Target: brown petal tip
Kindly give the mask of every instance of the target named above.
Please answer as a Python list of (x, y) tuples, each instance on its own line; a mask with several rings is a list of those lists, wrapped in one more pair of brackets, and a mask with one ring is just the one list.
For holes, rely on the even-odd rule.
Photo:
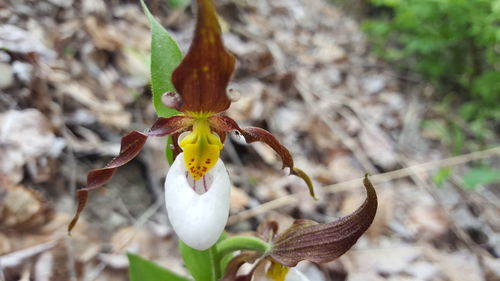
[(317, 263), (323, 263), (331, 261), (339, 257), (350, 249), (373, 222), (377, 209), (377, 196), (375, 191), (367, 176), (365, 176), (364, 185), (367, 192), (367, 198), (361, 207), (351, 214), (330, 223), (322, 224), (309, 220), (296, 220), (294, 224), (282, 234), (277, 236), (274, 241), (270, 256), (280, 263), (286, 266), (295, 266), (299, 261), (306, 260)]
[(294, 167), (290, 174), (292, 174), (299, 177), (307, 184), (310, 195), (314, 200), (318, 200), (318, 199), (315, 194), (314, 189), (312, 182), (310, 178), (305, 172), (298, 168)]
[(77, 191), (77, 197), (78, 205), (76, 213), (72, 219), (68, 226), (68, 235), (71, 236), (71, 232), (78, 222), (80, 213), (82, 212), (85, 207), (88, 200), (88, 190), (84, 189)]

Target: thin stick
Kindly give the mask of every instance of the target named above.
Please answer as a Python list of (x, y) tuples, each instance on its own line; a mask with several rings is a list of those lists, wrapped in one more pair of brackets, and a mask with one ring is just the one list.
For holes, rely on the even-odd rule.
[[(436, 168), (454, 166), (476, 160), (488, 158), (496, 156), (500, 156), (500, 146), (494, 148), (470, 153), (431, 162), (416, 165), (388, 172), (369, 176), (373, 184), (387, 182), (396, 179), (402, 178), (413, 175), (418, 172), (428, 171)], [(233, 224), (237, 222), (251, 218), (269, 211), (275, 209), (288, 205), (293, 205), (298, 203), (298, 198), (305, 195), (307, 191), (302, 191), (275, 199), (262, 204), (254, 208), (240, 212), (229, 217), (228, 224)], [(331, 193), (361, 186), (362, 178), (355, 179), (334, 184), (325, 186), (321, 189), (323, 193)]]

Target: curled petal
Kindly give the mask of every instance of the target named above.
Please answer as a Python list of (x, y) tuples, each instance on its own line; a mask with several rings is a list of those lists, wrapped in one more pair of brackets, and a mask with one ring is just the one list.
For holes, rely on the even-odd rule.
[(173, 228), (181, 240), (190, 247), (199, 250), (205, 250), (212, 246), (218, 239), (223, 231), (227, 221), (229, 212), (230, 188), (231, 186), (228, 174), (222, 161), (219, 159), (216, 164), (200, 181), (207, 181), (202, 183), (208, 185), (205, 192), (201, 194), (194, 189), (188, 180), (189, 175), (184, 164), (184, 153), (180, 153), (174, 162), (167, 175), (165, 183), (165, 197), (167, 210), (169, 219)]
[(375, 190), (365, 175), (364, 184), (367, 194), (367, 198), (361, 207), (351, 214), (333, 222), (325, 224), (320, 224), (310, 220), (296, 220), (292, 226), (273, 241), (273, 247), (270, 256), (283, 265), (291, 267), (295, 266), (299, 261), (306, 260), (317, 263), (322, 263), (331, 261), (339, 257), (352, 247), (358, 239), (368, 228), (371, 224), (375, 216), (377, 208), (377, 198)]
[(181, 116), (174, 116), (169, 118), (159, 118), (149, 130), (147, 133), (143, 133), (135, 131), (130, 132), (127, 136), (122, 137), (120, 151), (118, 155), (106, 164), (104, 168), (91, 170), (87, 176), (87, 183), (85, 188), (77, 190), (77, 201), (78, 205), (75, 215), (68, 226), (68, 232), (71, 232), (78, 220), (80, 214), (86, 206), (89, 191), (100, 187), (109, 182), (118, 168), (126, 164), (136, 157), (143, 147), (146, 141), (149, 136), (162, 136), (179, 133), (180, 132), (187, 129), (192, 123), (192, 118)]
[(137, 131), (133, 131), (121, 139), (121, 147), (119, 155), (113, 159), (103, 168), (90, 171), (87, 176), (87, 183), (86, 187), (77, 191), (77, 200), (78, 204), (76, 213), (72, 220), (68, 226), (68, 232), (71, 232), (78, 220), (80, 214), (84, 209), (88, 199), (88, 191), (102, 186), (110, 180), (114, 174), (117, 168), (127, 163), (137, 156), (137, 155), (142, 149), (147, 139), (146, 135)]
[(215, 9), (210, 0), (197, 0), (198, 8), (197, 22), (193, 40), (191, 47), (179, 66), (174, 71), (172, 77), (173, 84), (178, 92), (182, 97), (183, 103), (178, 109), (183, 112), (207, 112), (218, 113), (227, 109), (231, 102), (226, 94), (226, 89), (235, 67), (235, 57), (225, 50), (222, 40), (222, 33), (218, 21)]
[(226, 132), (233, 130), (236, 130), (244, 136), (247, 143), (252, 143), (257, 141), (266, 143), (268, 145), (279, 155), (282, 160), (283, 165), (282, 168), (286, 167), (290, 168), (290, 173), (303, 179), (307, 185), (311, 196), (316, 199), (312, 182), (308, 175), (300, 169), (294, 167), (293, 159), (288, 149), (284, 146), (269, 132), (261, 128), (255, 127), (246, 127), (242, 129), (234, 120), (226, 116), (215, 115), (209, 118), (209, 119), (213, 128), (219, 131)]
[(147, 133), (148, 136), (163, 136), (181, 133), (192, 125), (194, 121), (194, 118), (186, 116), (180, 115), (176, 115), (178, 116), (174, 116), (167, 118), (161, 118), (163, 117), (158, 118), (150, 129)]
[(293, 170), (294, 163), (291, 155), (287, 148), (280, 143), (271, 133), (261, 128), (255, 127), (246, 127), (238, 131), (245, 137), (246, 143), (252, 143), (257, 141), (266, 143), (268, 145), (281, 157), (283, 163), (282, 168), (288, 167)]
[(180, 147), (178, 143), (179, 142), (179, 138), (181, 134), (179, 133), (172, 135), (172, 143), (170, 148), (172, 149), (173, 155), (173, 159), (175, 159), (181, 152), (182, 154), (182, 150)]
[[(255, 262), (256, 259), (261, 256), (261, 253), (255, 252), (244, 252), (232, 258), (228, 265), (225, 273), (223, 279), (222, 277), (221, 281), (232, 281), (239, 280), (237, 276), (238, 271), (243, 264), (247, 263), (251, 263)], [(245, 280), (241, 277), (240, 278), (241, 280)], [(246, 278), (252, 278), (250, 277), (252, 276), (248, 277)]]
[(271, 221), (266, 221), (260, 224), (257, 229), (257, 232), (260, 237), (266, 241), (272, 241), (277, 233), (278, 231), (279, 226), (277, 222), (273, 220), (269, 220)]

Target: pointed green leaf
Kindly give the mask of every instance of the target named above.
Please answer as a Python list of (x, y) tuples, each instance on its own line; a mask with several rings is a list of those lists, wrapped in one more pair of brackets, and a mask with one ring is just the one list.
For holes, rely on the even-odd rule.
[(153, 16), (148, 9), (143, 0), (141, 0), (141, 4), (150, 22), (152, 36), (151, 43), (151, 85), (153, 97), (153, 102), (156, 112), (159, 117), (169, 117), (178, 113), (175, 109), (169, 108), (162, 104), (161, 98), (164, 93), (170, 91), (176, 91), (172, 83), (172, 72), (179, 64), (182, 58), (182, 54), (176, 42)]
[(129, 264), (129, 280), (132, 281), (192, 281), (191, 279), (181, 276), (148, 260), (142, 258), (142, 257), (132, 254), (128, 254)]

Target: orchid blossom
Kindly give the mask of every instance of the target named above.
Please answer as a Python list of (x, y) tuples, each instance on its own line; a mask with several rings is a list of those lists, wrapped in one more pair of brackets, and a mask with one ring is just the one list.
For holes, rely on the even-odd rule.
[[(374, 188), (366, 175), (363, 182), (367, 195), (367, 197), (363, 204), (355, 211), (349, 215), (328, 223), (321, 224), (311, 220), (296, 220), (293, 225), (278, 235), (278, 223), (274, 221), (269, 221), (260, 225), (257, 231), (261, 239), (269, 245), (264, 252), (252, 251), (245, 251), (232, 258), (228, 266), (223, 281), (307, 281), (306, 277), (294, 268), (299, 262), (305, 260), (316, 263), (325, 263), (335, 260), (350, 249), (373, 222), (378, 206), (377, 196)], [(248, 274), (238, 275), (240, 267), (246, 263), (255, 264)]]
[[(89, 191), (101, 187), (111, 179), (116, 169), (132, 160), (142, 149), (149, 136), (172, 136), (173, 140), (175, 160), (166, 177), (165, 192), (168, 215), (174, 229), (181, 239), (191, 247), (201, 250), (207, 249), (214, 244), (223, 230), (228, 218), (230, 184), (226, 169), (219, 157), (227, 132), (235, 130), (243, 136), (248, 144), (257, 141), (267, 143), (282, 158), (283, 168), (288, 167), (291, 174), (301, 177), (306, 183), (312, 196), (314, 197), (311, 181), (303, 171), (295, 167), (289, 151), (270, 133), (264, 129), (253, 127), (240, 128), (234, 120), (221, 114), (232, 104), (227, 94), (227, 86), (235, 68), (235, 57), (225, 50), (222, 40), (222, 34), (214, 7), (210, 0), (197, 0), (198, 11), (197, 22), (191, 47), (179, 66), (173, 71), (172, 80), (176, 92), (165, 93), (163, 103), (178, 110), (180, 114), (166, 118), (159, 118), (147, 132), (134, 131), (122, 138), (120, 153), (103, 168), (90, 171), (87, 175), (87, 187), (77, 190), (78, 206), (75, 216), (69, 226), (69, 232), (73, 228), (86, 204)], [(185, 137), (180, 137), (183, 132)]]

